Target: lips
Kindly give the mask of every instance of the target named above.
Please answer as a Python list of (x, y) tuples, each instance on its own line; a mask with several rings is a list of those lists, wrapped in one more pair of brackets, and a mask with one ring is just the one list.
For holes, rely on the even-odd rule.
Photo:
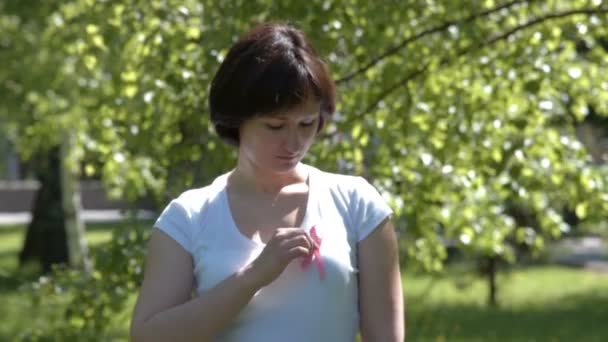
[(295, 155), (283, 156), (277, 156), (277, 158), (284, 160), (292, 160), (298, 157), (298, 156), (296, 153)]

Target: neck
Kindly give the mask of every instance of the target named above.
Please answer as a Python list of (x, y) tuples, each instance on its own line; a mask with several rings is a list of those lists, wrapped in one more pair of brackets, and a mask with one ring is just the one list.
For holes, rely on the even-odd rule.
[(238, 189), (242, 191), (259, 193), (273, 195), (277, 195), (284, 188), (290, 185), (305, 182), (308, 176), (304, 165), (300, 162), (291, 172), (279, 173), (272, 173), (261, 169), (250, 163), (246, 163), (240, 160), (236, 167), (231, 173), (229, 177), (232, 184)]

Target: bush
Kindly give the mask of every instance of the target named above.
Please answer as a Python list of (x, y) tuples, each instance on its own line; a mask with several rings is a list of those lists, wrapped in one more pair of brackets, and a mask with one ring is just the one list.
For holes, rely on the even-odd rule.
[(32, 301), (32, 306), (39, 319), (19, 338), (25, 341), (97, 341), (109, 339), (110, 330), (119, 315), (125, 311), (130, 296), (137, 291), (143, 274), (143, 264), (146, 242), (149, 236), (149, 230), (143, 225), (136, 223), (127, 227), (119, 225), (112, 229), (112, 240), (92, 252), (93, 270), (89, 272), (61, 267), (55, 267), (50, 275), (41, 277), (34, 283), (26, 287)]

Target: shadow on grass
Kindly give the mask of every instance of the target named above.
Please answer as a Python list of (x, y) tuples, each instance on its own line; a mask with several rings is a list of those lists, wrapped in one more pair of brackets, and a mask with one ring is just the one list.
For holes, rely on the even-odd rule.
[(0, 259), (6, 259), (15, 257), (19, 254), (14, 251), (15, 250), (2, 250), (4, 251), (0, 251)]
[[(147, 227), (152, 227), (155, 221), (150, 219), (139, 219), (135, 220), (127, 220), (115, 222), (102, 222), (86, 223), (85, 227), (87, 231), (109, 231), (116, 227), (127, 228), (131, 227), (135, 225)], [(10, 235), (18, 233), (25, 232), (27, 225), (10, 225), (6, 226), (0, 227), (0, 238), (6, 235)]]
[(41, 276), (40, 270), (40, 266), (34, 263), (29, 263), (15, 270), (8, 271), (4, 269), (0, 269), (0, 295), (11, 292), (19, 291), (20, 287), (24, 285), (29, 284), (37, 280)]
[[(37, 280), (42, 275), (40, 265), (35, 262), (29, 262), (27, 265), (7, 268), (0, 267), (0, 296), (4, 293), (18, 291), (24, 285), (29, 284)], [(107, 241), (88, 246), (89, 252), (91, 256), (97, 255), (105, 248), (109, 245), (110, 241)], [(11, 258), (17, 258), (15, 251), (0, 251), (0, 260), (5, 260)], [(4, 341), (1, 338), (0, 341)]]
[(106, 222), (86, 223), (86, 231), (110, 231), (116, 228), (123, 228), (127, 229), (136, 226), (150, 227), (151, 229), (155, 221), (146, 219), (144, 220), (127, 220), (119, 222)]
[[(34, 281), (42, 275), (40, 266), (35, 262), (30, 262), (23, 266), (18, 266), (14, 270), (11, 266), (10, 270), (0, 268), (0, 293), (4, 291), (13, 291), (18, 289), (20, 285)], [(88, 249), (91, 256), (95, 256), (99, 254), (101, 250), (107, 248), (111, 241), (107, 241), (88, 246)], [(15, 251), (0, 251), (0, 259), (17, 258)]]
[(608, 325), (606, 321), (608, 314), (608, 293), (593, 292), (582, 295), (567, 296), (552, 304), (543, 306), (531, 304), (524, 309), (491, 308), (472, 305), (459, 305), (449, 304), (444, 306), (417, 308), (413, 306), (408, 311), (407, 327), (408, 331), (408, 339), (414, 341), (582, 341), (595, 342), (604, 341), (608, 334)]
[(6, 226), (0, 227), (0, 238), (3, 238), (1, 237), (6, 236), (18, 233), (25, 230), (25, 226), (19, 225), (9, 225), (11, 226)]

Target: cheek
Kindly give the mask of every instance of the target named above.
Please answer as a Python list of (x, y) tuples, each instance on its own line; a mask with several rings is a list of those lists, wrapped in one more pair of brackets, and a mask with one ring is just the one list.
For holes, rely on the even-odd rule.
[(258, 135), (256, 143), (257, 147), (262, 150), (270, 148), (274, 146), (280, 145), (281, 139), (277, 134), (273, 134), (272, 132), (265, 132)]
[(315, 128), (309, 130), (307, 133), (306, 138), (306, 142), (307, 146), (310, 146), (315, 140), (318, 134), (317, 127), (313, 127)]
[(247, 148), (250, 154), (254, 154), (259, 156), (267, 154), (273, 150), (273, 149), (279, 145), (279, 140), (275, 137), (269, 134), (260, 133), (250, 139), (247, 143)]

